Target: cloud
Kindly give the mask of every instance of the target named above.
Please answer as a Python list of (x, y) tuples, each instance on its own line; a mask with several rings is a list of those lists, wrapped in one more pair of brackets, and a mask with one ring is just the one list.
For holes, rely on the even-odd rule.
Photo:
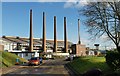
[(73, 6), (77, 3), (73, 2), (66, 2), (64, 6), (64, 8), (66, 8), (75, 7)]
[(72, 7), (77, 8), (79, 8), (88, 4), (91, 2), (111, 2), (116, 1), (116, 2), (120, 1), (120, 0), (66, 0), (68, 1), (63, 0), (65, 1), (64, 8), (74, 8)]
[(102, 42), (109, 41), (110, 41), (110, 38), (106, 35), (102, 35), (100, 38), (100, 39)]
[(87, 5), (89, 1), (87, 0), (69, 0), (64, 4), (64, 8), (73, 8), (71, 7), (80, 8), (82, 6)]
[(83, 44), (87, 45), (92, 41), (89, 40), (84, 38), (84, 40), (82, 37), (81, 42)]

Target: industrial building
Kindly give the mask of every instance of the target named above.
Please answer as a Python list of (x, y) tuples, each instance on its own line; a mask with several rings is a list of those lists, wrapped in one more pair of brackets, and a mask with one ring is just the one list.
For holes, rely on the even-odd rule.
[[(34, 56), (36, 52), (40, 54), (40, 53), (44, 53), (50, 56), (51, 55), (54, 53), (52, 52), (57, 53), (65, 53), (64, 48), (64, 41), (60, 40), (57, 40), (57, 51), (56, 52), (52, 51), (54, 50), (54, 40), (46, 40), (46, 52), (43, 51), (42, 46), (42, 39), (38, 38), (33, 38), (33, 51), (28, 51), (30, 50), (29, 47), (29, 42), (30, 42), (29, 38), (23, 37), (19, 37), (15, 36), (17, 37), (13, 36), (3, 36), (2, 38), (2, 42), (0, 46), (0, 49), (8, 52), (14, 53), (23, 58), (29, 59), (33, 54)], [(68, 50), (70, 53), (71, 49), (71, 45), (74, 43), (68, 41), (67, 44), (68, 42)], [(69, 54), (64, 54), (67, 55)]]
[(85, 45), (82, 45), (80, 39), (80, 21), (78, 18), (78, 44), (74, 44), (73, 46), (73, 43), (67, 40), (67, 20), (65, 16), (64, 19), (64, 40), (57, 40), (57, 28), (56, 30), (57, 22), (56, 24), (57, 20), (55, 15), (54, 18), (54, 40), (50, 40), (46, 39), (46, 16), (44, 11), (43, 14), (43, 29), (42, 36), (43, 34), (42, 38), (34, 38), (33, 36), (33, 32), (32, 17), (32, 8), (30, 11), (30, 33), (28, 38), (24, 37), (10, 36), (3, 36), (2, 39), (2, 44), (0, 45), (0, 49), (17, 54), (22, 57), (31, 56), (34, 54), (35, 55), (39, 54), (40, 53), (44, 53), (48, 55), (49, 54), (60, 55), (64, 55), (75, 54), (79, 56), (84, 55), (85, 55), (86, 48)]
[[(28, 52), (30, 50), (29, 47), (29, 40), (30, 42), (29, 38), (23, 37), (8, 36), (3, 36), (2, 39), (2, 45), (4, 45), (4, 49), (3, 50), (10, 52), (17, 50), (15, 51), (20, 50), (23, 52)], [(43, 52), (42, 45), (42, 39), (38, 38), (33, 38), (33, 51), (31, 52), (37, 52), (35, 51), (39, 52)], [(46, 40), (46, 51), (48, 52), (50, 52), (48, 51), (53, 52), (54, 48), (54, 40)], [(57, 40), (57, 51), (55, 52), (59, 52), (64, 53), (65, 52), (64, 49), (64, 41), (60, 40)], [(68, 50), (70, 50), (70, 48), (73, 43), (68, 41), (67, 44), (68, 42)]]

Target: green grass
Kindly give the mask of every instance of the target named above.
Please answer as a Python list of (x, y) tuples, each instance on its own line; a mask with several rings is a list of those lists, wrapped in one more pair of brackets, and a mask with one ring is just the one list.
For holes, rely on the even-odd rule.
[(15, 65), (16, 61), (16, 58), (19, 58), (20, 59), (20, 63), (28, 61), (26, 60), (22, 58), (21, 58), (15, 54), (14, 54), (7, 52), (0, 51), (1, 55), (0, 53), (0, 58), (1, 62), (0, 63), (3, 65), (0, 65), (0, 67), (7, 67)]
[(102, 70), (104, 72), (102, 73), (107, 73), (109, 71), (110, 73), (111, 70), (105, 62), (105, 58), (103, 57), (79, 57), (81, 58), (76, 59), (73, 61), (67, 64), (69, 65), (69, 66), (79, 74), (81, 74), (87, 71), (88, 70), (89, 70), (93, 68), (98, 68)]

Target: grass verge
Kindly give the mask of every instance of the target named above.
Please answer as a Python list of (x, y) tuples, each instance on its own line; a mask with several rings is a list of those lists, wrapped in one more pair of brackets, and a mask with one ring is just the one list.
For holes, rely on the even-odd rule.
[(76, 59), (69, 63), (67, 65), (72, 68), (72, 70), (76, 71), (77, 74), (81, 74), (87, 71), (88, 70), (92, 69), (93, 68), (97, 68), (101, 69), (104, 74), (108, 74), (107, 73), (112, 71), (108, 66), (105, 61), (105, 58), (103, 57), (81, 57), (77, 59)]
[(0, 58), (1, 62), (0, 63), (1, 63), (0, 67), (7, 67), (15, 65), (16, 61), (16, 58), (19, 58), (20, 64), (24, 62), (26, 62), (28, 61), (20, 57), (15, 54), (14, 54), (7, 52), (0, 51), (1, 55), (0, 53)]

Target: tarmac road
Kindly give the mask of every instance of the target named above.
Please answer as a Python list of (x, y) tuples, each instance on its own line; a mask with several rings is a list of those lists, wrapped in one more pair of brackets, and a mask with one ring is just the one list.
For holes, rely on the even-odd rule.
[(67, 68), (66, 69), (64, 65), (67, 63), (68, 63), (68, 61), (64, 61), (64, 59), (56, 59), (54, 60), (45, 60), (44, 64), (37, 66), (30, 66), (24, 65), (19, 67), (22, 67), (18, 69), (9, 73), (2, 75), (3, 76), (70, 76), (69, 71)]

